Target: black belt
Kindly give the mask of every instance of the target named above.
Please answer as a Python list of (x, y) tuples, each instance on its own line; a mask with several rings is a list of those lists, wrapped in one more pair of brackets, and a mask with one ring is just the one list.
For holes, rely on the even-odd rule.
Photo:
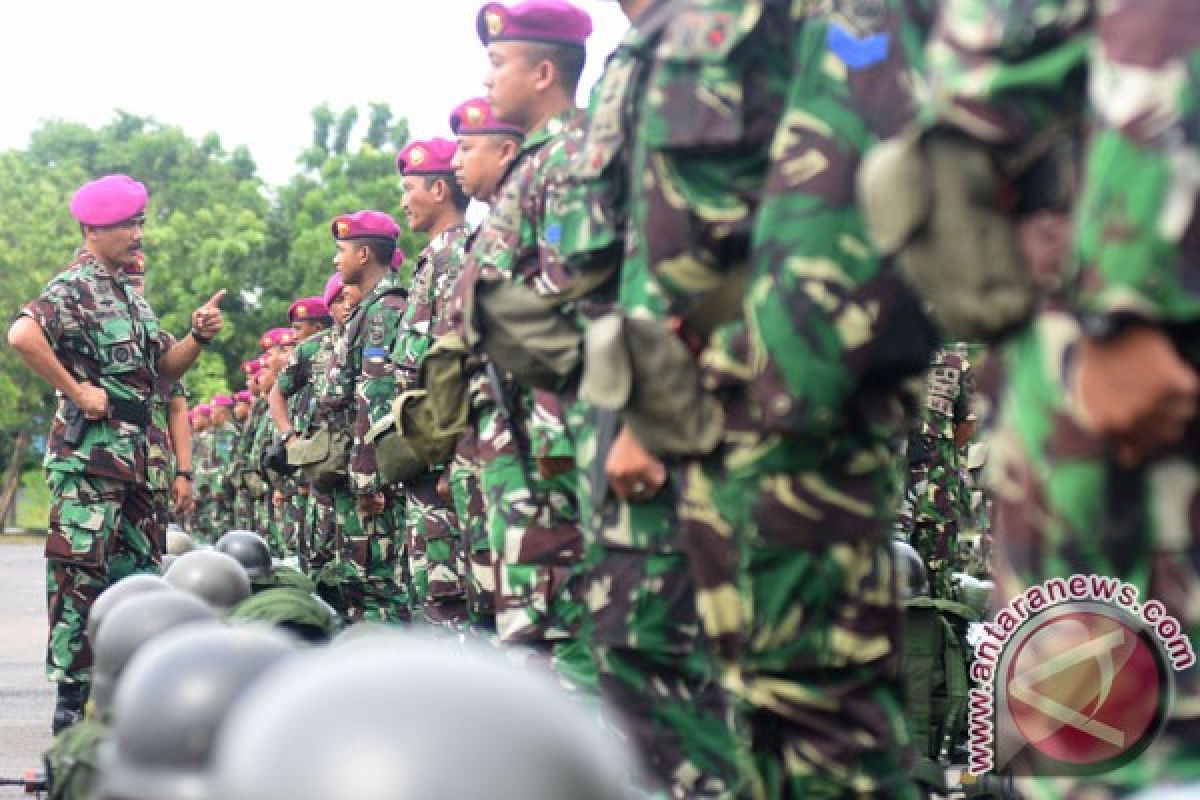
[(130, 424), (145, 427), (149, 425), (151, 417), (148, 404), (138, 401), (109, 397), (109, 417)]

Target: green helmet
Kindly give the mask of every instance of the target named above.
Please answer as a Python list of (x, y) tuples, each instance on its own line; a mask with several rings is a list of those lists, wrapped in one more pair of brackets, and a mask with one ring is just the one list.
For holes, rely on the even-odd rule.
[(112, 745), (101, 753), (101, 796), (123, 800), (188, 800), (221, 797), (208, 791), (211, 758), (217, 730), (244, 692), (265, 672), (296, 651), (296, 643), (283, 633), (259, 626), (211, 627), (176, 630), (154, 641), (132, 661), (119, 686), (113, 708)]
[(250, 580), (241, 564), (231, 556), (211, 550), (197, 550), (182, 555), (173, 563), (164, 576), (167, 582), (179, 589), (192, 593), (219, 610), (225, 611), (232, 608), (251, 594)]
[(178, 556), (190, 551), (196, 549), (196, 544), (193, 538), (181, 527), (175, 524), (168, 525), (166, 533), (166, 546), (167, 554)]
[(897, 571), (897, 581), (902, 598), (906, 600), (929, 595), (929, 582), (925, 564), (918, 552), (908, 543), (900, 539), (893, 539), (891, 545)]
[(126, 598), (150, 591), (168, 590), (172, 588), (161, 576), (148, 573), (138, 573), (123, 578), (110, 586), (98, 595), (89, 612), (86, 631), (89, 642), (94, 650), (96, 632), (108, 613)]
[(135, 653), (150, 640), (173, 628), (190, 623), (212, 623), (217, 619), (214, 611), (200, 599), (184, 592), (170, 589), (164, 591), (153, 591), (129, 597), (113, 608), (95, 634), (93, 682), (90, 699), (96, 712), (102, 714), (109, 709), (120, 677)]
[(307, 642), (320, 643), (329, 641), (339, 627), (339, 616), (327, 603), (315, 594), (291, 587), (279, 587), (265, 590), (248, 598), (234, 608), (229, 617), (232, 621), (256, 621), (283, 628)]
[(637, 796), (630, 781), (636, 766), (626, 751), (596, 724), (594, 716), (559, 689), (549, 677), (521, 669), (489, 647), (414, 634), (360, 636), (350, 645), (314, 650), (297, 658), (251, 689), (227, 719), (214, 757), (213, 796), (228, 800), (325, 800), (331, 797), (413, 800), (420, 798), (520, 798), (524, 800), (621, 800)]
[(244, 568), (252, 583), (257, 583), (270, 579), (272, 572), (272, 561), (269, 547), (266, 541), (258, 534), (247, 530), (233, 530), (222, 535), (215, 545), (215, 549), (236, 559)]

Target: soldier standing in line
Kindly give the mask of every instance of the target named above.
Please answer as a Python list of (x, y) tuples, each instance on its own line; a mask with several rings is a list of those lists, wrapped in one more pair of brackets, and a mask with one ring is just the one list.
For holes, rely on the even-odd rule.
[[(489, 363), (481, 392), (476, 392), (482, 488), (487, 512), (487, 526), (494, 557), (498, 560), (497, 627), (501, 642), (527, 645), (551, 662), (568, 685), (591, 690), (596, 682), (595, 666), (581, 636), (586, 614), (579, 592), (582, 537), (579, 529), (574, 448), (567, 430), (564, 400), (551, 392), (514, 384)], [(491, 65), (484, 82), (495, 117), (524, 131), (521, 151), (495, 196), (490, 212), (473, 236), (464, 269), (465, 295), (478, 294), (480, 283), (516, 281), (541, 293), (557, 292), (567, 277), (558, 251), (564, 228), (559, 205), (571, 159), (581, 146), (585, 116), (574, 104), (574, 96), (586, 57), (585, 42), (593, 27), (589, 15), (563, 0), (529, 0), (511, 7), (489, 2), (477, 13), (476, 28)]]
[[(443, 482), (447, 483), (460, 529), (467, 563), (466, 584), (468, 611), (473, 626), (482, 631), (494, 632), (496, 628), (497, 561), (490, 547), (486, 522), (486, 508), (480, 484), (480, 464), (478, 458), (478, 418), (472, 420), (458, 438), (450, 466), (443, 475)], [(465, 193), (477, 201), (490, 204), (509, 169), (519, 153), (523, 134), (520, 128), (497, 121), (486, 97), (461, 104), (451, 116), (451, 128), (458, 138), (458, 148), (454, 151), (453, 164), (456, 178)], [(443, 315), (433, 332), (435, 336), (441, 336), (460, 325), (457, 312), (461, 301), (460, 285), (455, 285), (451, 314)], [(439, 493), (446, 494), (445, 490), (439, 485)]]
[[(412, 273), (407, 306), (389, 356), (395, 366), (393, 395), (414, 389), (418, 368), (449, 311), (449, 297), (460, 272), (467, 229), (464, 216), (469, 200), (454, 178), (452, 162), (456, 144), (442, 138), (410, 142), (396, 158), (403, 191), (402, 205), (411, 230), (427, 234), (431, 238), (419, 255)], [(466, 558), (453, 508), (438, 494), (437, 485), (446, 468), (439, 466), (404, 481), (404, 532), (413, 593), (411, 602), (431, 623), (458, 626), (467, 623)]]
[(249, 530), (253, 529), (253, 501), (246, 474), (248, 453), (252, 443), (257, 417), (261, 409), (260, 391), (257, 380), (257, 374), (261, 366), (259, 360), (255, 358), (242, 363), (241, 368), (246, 380), (249, 397), (249, 406), (240, 422), (238, 439), (235, 445), (235, 455), (229, 478), (234, 495), (234, 520), (236, 528)]
[(219, 394), (210, 399), (212, 424), (209, 433), (208, 461), (203, 464), (206, 483), (210, 489), (209, 521), (206, 527), (214, 537), (209, 543), (213, 543), (234, 526), (233, 506), (225, 490), (225, 478), (234, 463), (238, 432), (232, 418), (234, 399), (231, 395)]
[(392, 486), (383, 485), (376, 468), (374, 443), (365, 439), (369, 429), (390, 411), (395, 383), (394, 366), (388, 357), (406, 306), (406, 292), (396, 271), (391, 268), (400, 228), (387, 213), (365, 210), (334, 218), (330, 227), (337, 249), (333, 260), (345, 286), (357, 287), (363, 296), (348, 320), (345, 335), (338, 340), (331, 360), (329, 384), (322, 402), (327, 423), (352, 432), (353, 442), (347, 466), (347, 484), (333, 492), (340, 552), (334, 566), (340, 604), (334, 607), (353, 621), (397, 622), (410, 620), (409, 590), (402, 532), (396, 528), (403, 496)]
[(256, 510), (256, 526), (253, 530), (260, 533), (269, 543), (275, 558), (283, 559), (292, 554), (293, 544), (288, 537), (287, 518), (284, 507), (281, 476), (266, 468), (264, 460), (267, 451), (277, 439), (277, 429), (269, 411), (267, 401), (279, 373), (286, 364), (295, 340), (295, 332), (290, 328), (272, 328), (259, 340), (265, 352), (260, 356), (263, 366), (258, 377), (263, 400), (263, 408), (254, 433), (254, 440), (248, 455), (249, 465), (261, 483), (261, 493)]
[[(333, 320), (322, 296), (300, 298), (289, 307), (288, 315), (299, 340), (268, 397), (268, 404), (282, 441), (286, 443), (294, 437), (311, 435), (317, 387), (315, 357), (321, 350)], [(311, 527), (313, 498), (306, 482), (297, 474), (288, 480), (290, 488), (288, 501), (295, 535), (295, 548), (302, 567), (307, 569), (311, 553), (313, 532)]]
[[(571, 415), (580, 473), (580, 512), (587, 544), (583, 592), (591, 619), (589, 643), (598, 668), (602, 694), (619, 713), (642, 761), (642, 784), (669, 797), (730, 797), (737, 786), (734, 741), (727, 719), (729, 708), (712, 655), (703, 640), (696, 612), (694, 587), (676, 513), (682, 476), (678, 459), (665, 459), (630, 492), (625, 484), (620, 495), (610, 489), (603, 465), (617, 433), (617, 416), (581, 402)], [(578, 193), (573, 203), (578, 212), (566, 225), (562, 253), (573, 273), (611, 269), (646, 256), (636, 237), (630, 235), (637, 198), (630, 196), (630, 185), (645, 150), (631, 139), (645, 102), (651, 54), (658, 48), (675, 8), (668, 0), (624, 0), (621, 5), (632, 26), (608, 62), (603, 76), (593, 90), (587, 138), (572, 170)], [(612, 307), (614, 299), (602, 289), (587, 296), (593, 315)]]
[(970, 412), (970, 378), (968, 361), (956, 352), (943, 348), (936, 353), (926, 378), (925, 406), (916, 428), (909, 437), (908, 452), (909, 474), (907, 495), (912, 497), (912, 527), (910, 542), (926, 563), (932, 597), (950, 598), (950, 574), (958, 568), (957, 548), (964, 515), (964, 496), (967, 492), (962, 477), (960, 451)]
[(147, 192), (143, 185), (124, 175), (109, 175), (82, 186), (71, 199), (71, 212), (81, 226), (82, 245), (73, 259), (18, 316), (9, 329), (8, 341), (31, 368), (64, 396), (50, 429), (45, 460), (51, 499), (50, 529), (46, 544), (49, 629), (46, 676), (58, 685), (53, 727), (56, 731), (78, 720), (88, 690), (92, 655), (83, 632), (93, 600), (107, 586), (132, 572), (155, 572), (164, 548), (164, 531), (159, 528), (146, 484), (146, 429), (149, 423), (149, 404), (157, 380), (178, 381), (221, 328), (220, 291), (191, 315), (192, 330), (179, 342), (162, 329), (150, 305), (128, 285), (120, 268), (141, 258)]
[(193, 515), (193, 528), (190, 532), (197, 542), (210, 542), (215, 541), (214, 535), (208, 526), (211, 520), (210, 507), (213, 502), (212, 490), (208, 483), (204, 467), (208, 460), (211, 447), (211, 406), (208, 402), (197, 404), (193, 410), (194, 417), (192, 438), (194, 471), (196, 475), (194, 483), (195, 497)]
[[(1200, 6), (1177, 0), (1116, 0), (1106, 3), (1039, 2), (1035, 13), (1012, 1), (955, 0), (947, 4), (930, 51), (932, 94), (938, 128), (951, 128), (950, 143), (994, 168), (996, 189), (1014, 196), (1016, 241), (1023, 257), (1017, 267), (1036, 277), (1071, 249), (1076, 267), (1033, 319), (1009, 319), (1019, 330), (1003, 347), (1005, 403), (987, 457), (995, 510), (994, 564), (999, 604), (1046, 580), (1080, 573), (1113, 576), (1136, 585), (1143, 601), (1158, 600), (1193, 642), (1200, 641), (1200, 490), (1200, 425), (1195, 417), (1200, 386), (1200, 225), (1195, 168), (1200, 152), (1195, 99), (1200, 87), (1191, 65), (1200, 53)], [(1200, 774), (1200, 668), (1194, 665), (1175, 675), (1175, 697), (1162, 732), (1148, 750), (1118, 770), (1090, 779), (1042, 779), (1025, 790), (1037, 797), (1126, 797), (1141, 788), (1179, 786), (1180, 795), (1195, 794)], [(1042, 143), (1047, 129), (1082, 137), (1086, 127), (1088, 145), (1074, 230), (1059, 198), (1059, 182), (1038, 179), (1055, 154)], [(944, 146), (936, 128), (927, 133), (926, 151)], [(1011, 153), (1025, 153), (1026, 169), (1008, 166)], [(976, 296), (977, 307), (993, 313), (995, 306)]]

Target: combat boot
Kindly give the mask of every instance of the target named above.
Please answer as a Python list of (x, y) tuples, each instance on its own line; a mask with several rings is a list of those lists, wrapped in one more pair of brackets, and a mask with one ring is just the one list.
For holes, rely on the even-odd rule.
[(59, 682), (57, 686), (57, 695), (55, 708), (52, 721), (52, 733), (55, 737), (62, 731), (74, 725), (82, 719), (88, 686), (83, 683), (73, 683)]

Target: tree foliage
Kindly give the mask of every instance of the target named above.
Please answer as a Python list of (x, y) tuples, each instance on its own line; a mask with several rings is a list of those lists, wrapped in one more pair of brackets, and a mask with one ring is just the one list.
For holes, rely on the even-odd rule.
[[(8, 321), (70, 258), (81, 236), (67, 208), (70, 195), (81, 183), (107, 173), (124, 172), (147, 184), (150, 194), (145, 240), (147, 262), (147, 297), (169, 331), (186, 332), (191, 311), (220, 288), (229, 289), (225, 300), (226, 328), (186, 378), (195, 398), (241, 387), (239, 363), (257, 353), (261, 331), (286, 324), (286, 308), (297, 297), (319, 293), (332, 269), (333, 249), (328, 226), (333, 216), (365, 208), (387, 211), (403, 224), (394, 156), (408, 139), (408, 126), (384, 104), (372, 103), (363, 126), (357, 107), (336, 111), (324, 105), (312, 110), (313, 144), (297, 157), (297, 172), (287, 184), (274, 191), (261, 180), (252, 155), (242, 146), (227, 152), (215, 132), (194, 140), (179, 128), (121, 111), (99, 130), (61, 119), (48, 122), (32, 134), (27, 148), (0, 152), (0, 310)], [(10, 348), (0, 348), (0, 433), (44, 426), (53, 398), (51, 390), (28, 372)], [(423, 242), (406, 229), (401, 248), (413, 255)]]

